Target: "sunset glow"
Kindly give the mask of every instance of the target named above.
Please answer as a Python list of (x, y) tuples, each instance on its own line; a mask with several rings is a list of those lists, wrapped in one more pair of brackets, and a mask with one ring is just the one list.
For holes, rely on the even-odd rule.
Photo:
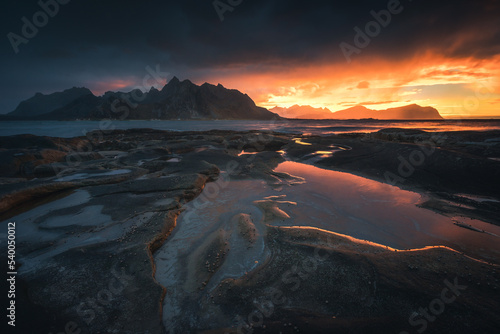
[(245, 92), (261, 106), (271, 108), (275, 106), (288, 107), (296, 104), (317, 107), (326, 107), (332, 111), (344, 109), (357, 105), (363, 105), (376, 110), (402, 106), (415, 103), (424, 106), (436, 107), (444, 118), (500, 116), (500, 55), (487, 60), (471, 58), (449, 59), (429, 52), (424, 55), (420, 55), (397, 63), (380, 59), (368, 59), (364, 62), (340, 63), (330, 63), (311, 65), (297, 65), (292, 68), (287, 66), (270, 65), (259, 71), (246, 71), (244, 65), (240, 68), (218, 69), (216, 74), (205, 76), (202, 81), (219, 82), (227, 87), (233, 87)]
[[(89, 23), (85, 18), (100, 13), (117, 11), (117, 7), (102, 4), (96, 9), (79, 5), (65, 6), (67, 22), (52, 20), (43, 38), (11, 46), (12, 37), (4, 43), (6, 96), (0, 103), (0, 113), (12, 112), (19, 102), (38, 92), (47, 94), (74, 86), (89, 88), (96, 96), (112, 90), (126, 92), (136, 88), (146, 92), (153, 86), (160, 90), (173, 76), (200, 85), (206, 82), (238, 90), (249, 95), (257, 105), (270, 109), (277, 106), (284, 108), (296, 105), (326, 108), (333, 112), (359, 105), (378, 110), (414, 104), (433, 107), (445, 118), (500, 117), (500, 23), (499, 18), (500, 2), (495, 0), (444, 2), (397, 0), (365, 1), (334, 3), (326, 1), (316, 1), (308, 7), (299, 1), (257, 2), (219, 11), (215, 10), (210, 0), (195, 10), (187, 3), (164, 2), (152, 12), (148, 6), (137, 8), (137, 15), (148, 18), (147, 22), (128, 25), (122, 29), (109, 31), (110, 17), (96, 23), (81, 35), (72, 31)], [(19, 8), (7, 24), (14, 34), (22, 34), (22, 17), (39, 10), (35, 3), (33, 7)], [(119, 9), (114, 19), (130, 15), (123, 9)], [(341, 45), (350, 45), (357, 50), (347, 54)], [(360, 46), (359, 32), (366, 34)], [(117, 27), (122, 26), (122, 21), (111, 24)], [(395, 6), (391, 14), (388, 10), (391, 4)], [(366, 26), (375, 31), (367, 34)]]
[(8, 302), (4, 319), (15, 333), (312, 333), (496, 333), (500, 324), (500, 0), (320, 0), (100, 1), (28, 0), (6, 2), (2, 51), (3, 96), (0, 101), (0, 219)]
[(136, 81), (133, 79), (107, 79), (109, 80), (104, 80), (97, 82), (89, 83), (93, 88), (92, 90), (94, 94), (101, 95), (108, 91), (113, 90), (121, 90), (123, 89), (127, 91), (134, 87)]

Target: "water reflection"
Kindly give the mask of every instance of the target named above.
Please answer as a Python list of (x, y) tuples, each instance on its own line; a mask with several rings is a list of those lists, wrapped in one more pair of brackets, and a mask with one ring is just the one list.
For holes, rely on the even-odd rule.
[(481, 221), (462, 217), (447, 217), (417, 206), (422, 199), (420, 194), (350, 174), (322, 169), (309, 165), (292, 162), (284, 162), (277, 167), (276, 171), (289, 173), (306, 179), (306, 183), (284, 189), (288, 200), (298, 203), (296, 207), (288, 208), (289, 220), (284, 220), (281, 224), (287, 226), (304, 225), (316, 227), (399, 249), (409, 249), (443, 245), (475, 257), (498, 263), (500, 258), (500, 240), (497, 236), (485, 233), (478, 233), (454, 224), (454, 219), (458, 219), (464, 223), (500, 236), (500, 227), (485, 223)]
[[(303, 159), (308, 160), (308, 164), (310, 162), (316, 162), (324, 158), (326, 158), (331, 157), (334, 153), (344, 151), (352, 150), (352, 148), (348, 146), (344, 146), (332, 144), (328, 147), (332, 149), (330, 150), (321, 150), (308, 154), (303, 157)], [(305, 145), (306, 144), (310, 145), (312, 144), (304, 143), (300, 142), (299, 144)]]
[(293, 139), (295, 143), (301, 145), (306, 146), (310, 146), (313, 144), (306, 142), (302, 141), (302, 138), (295, 138)]
[(238, 156), (247, 155), (255, 155), (261, 152), (256, 152), (246, 151), (244, 150), (242, 151), (238, 154)]

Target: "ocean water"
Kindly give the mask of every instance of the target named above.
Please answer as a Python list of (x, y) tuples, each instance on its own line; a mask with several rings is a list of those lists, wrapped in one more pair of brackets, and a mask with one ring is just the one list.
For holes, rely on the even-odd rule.
[(115, 129), (123, 129), (144, 128), (175, 131), (234, 130), (236, 131), (257, 130), (272, 131), (301, 134), (326, 135), (347, 132), (374, 132), (384, 128), (403, 128), (418, 129), (426, 131), (453, 131), (472, 130), (476, 131), (493, 130), (500, 130), (500, 120), (452, 120), (430, 121), (390, 121), (368, 120), (304, 120), (254, 121), (232, 120), (194, 121), (133, 120), (129, 121), (102, 120), (102, 121), (0, 121), (0, 136), (27, 134), (43, 136), (62, 137), (66, 138), (83, 136), (92, 131), (107, 131)]

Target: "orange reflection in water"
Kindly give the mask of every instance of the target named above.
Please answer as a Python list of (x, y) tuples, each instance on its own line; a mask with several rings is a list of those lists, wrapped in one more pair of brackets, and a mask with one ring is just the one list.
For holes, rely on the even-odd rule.
[[(416, 206), (422, 199), (422, 195), (386, 184), (347, 173), (321, 169), (314, 166), (293, 162), (284, 162), (278, 166), (276, 170), (305, 178), (306, 182), (286, 189), (287, 200), (297, 202), (297, 206), (289, 209), (291, 220), (283, 222), (283, 225), (294, 226), (298, 225), (315, 227), (351, 236), (358, 239), (365, 240), (397, 249), (418, 249), (429, 246), (446, 246), (474, 257), (484, 259), (490, 262), (500, 262), (500, 239), (496, 236), (473, 231), (454, 225), (453, 219)], [(500, 236), (500, 227), (475, 220), (460, 217), (461, 221)]]
[(422, 196), (413, 192), (402, 190), (396, 187), (352, 174), (341, 172), (322, 169), (310, 165), (288, 161), (279, 165), (275, 170), (279, 172), (286, 172), (298, 176), (305, 177), (310, 187), (317, 185), (322, 185), (325, 189), (321, 189), (321, 193), (334, 197), (338, 194), (338, 190), (342, 188), (342, 197), (347, 198), (354, 198), (359, 196), (379, 202), (389, 202), (394, 205), (405, 203), (417, 203)]
[(294, 141), (296, 144), (307, 146), (311, 146), (312, 145), (311, 143), (303, 142), (301, 138), (295, 138)]

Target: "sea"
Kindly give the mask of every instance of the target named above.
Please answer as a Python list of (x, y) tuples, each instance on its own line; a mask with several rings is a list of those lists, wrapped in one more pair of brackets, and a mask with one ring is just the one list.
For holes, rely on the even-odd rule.
[(356, 133), (369, 133), (378, 131), (385, 128), (393, 128), (416, 129), (433, 132), (438, 131), (475, 131), (500, 130), (500, 119), (486, 120), (468, 120), (405, 121), (369, 120), (281, 120), (261, 121), (239, 120), (202, 120), (176, 121), (154, 120), (126, 120), (122, 121), (116, 120), (88, 121), (0, 121), (0, 136), (7, 136), (25, 134), (67, 138), (83, 136), (92, 131), (108, 131), (116, 129), (152, 129), (174, 131), (198, 131), (221, 130), (247, 131), (251, 130), (268, 131), (308, 135), (328, 135), (351, 132)]

